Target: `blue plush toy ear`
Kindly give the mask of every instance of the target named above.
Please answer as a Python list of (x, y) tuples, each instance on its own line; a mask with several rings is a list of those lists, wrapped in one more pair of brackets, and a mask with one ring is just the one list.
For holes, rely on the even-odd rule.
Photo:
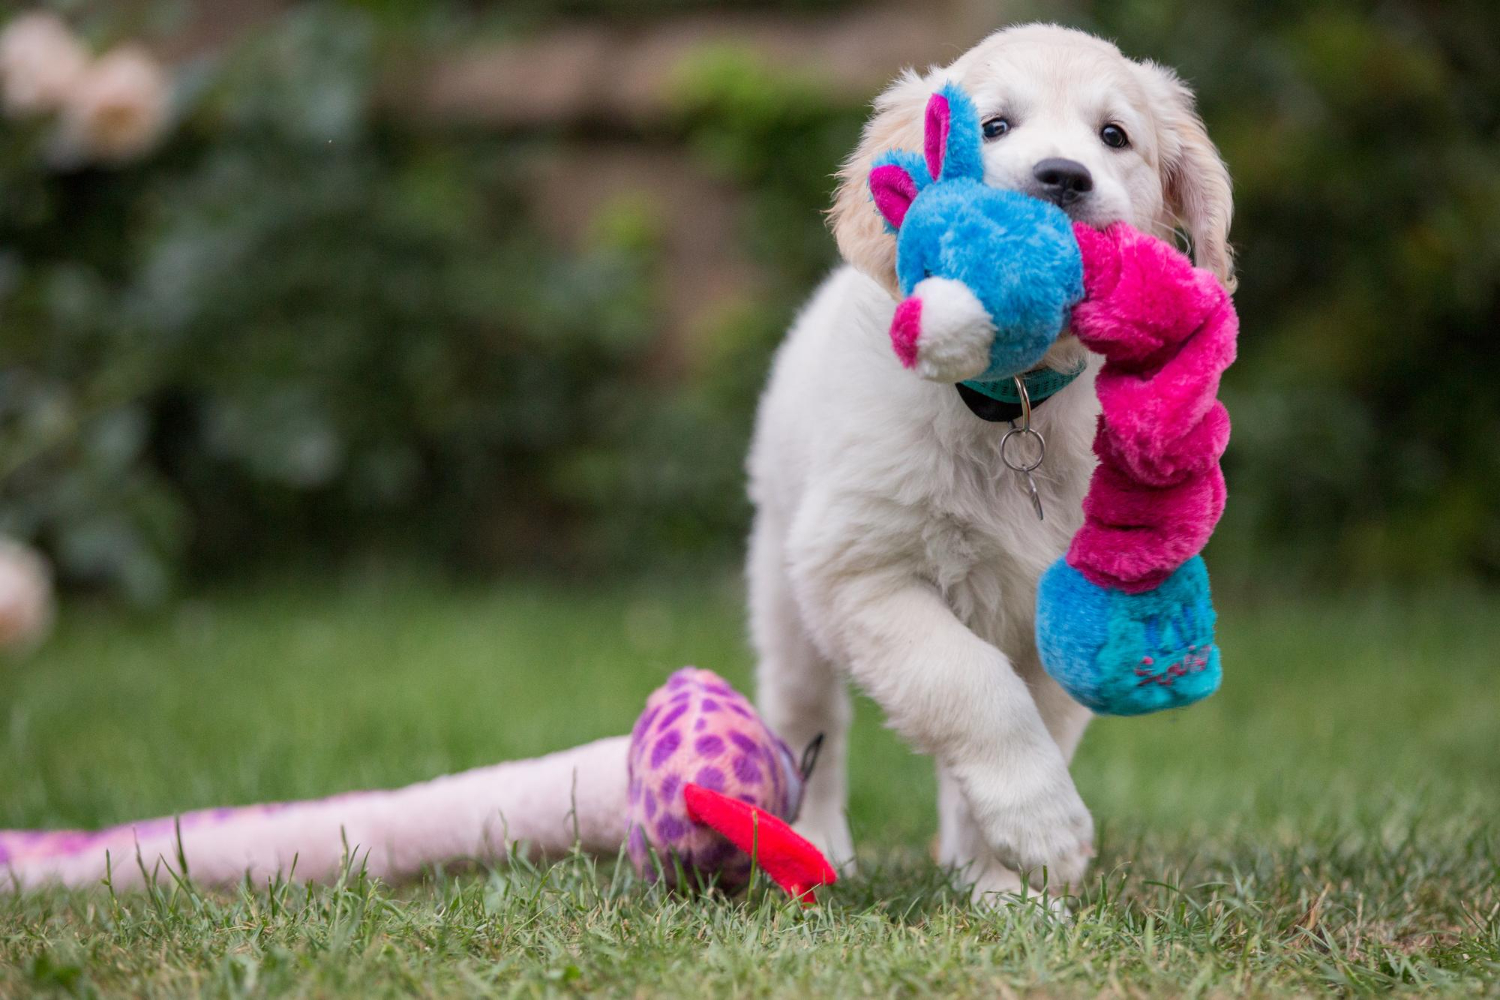
[(905, 150), (892, 150), (878, 157), (869, 177), (870, 189), (877, 208), (891, 230), (899, 230), (907, 211), (919, 192), (932, 182), (964, 178), (982, 181), (981, 130), (974, 104), (957, 84), (949, 82), (932, 95), (926, 107), (924, 123), (924, 153), (920, 156)]
[(926, 111), (924, 134), (924, 153), (930, 175), (936, 180), (946, 181), (961, 178), (983, 180), (983, 166), (981, 154), (982, 136), (977, 111), (966, 93), (956, 83), (948, 82), (929, 99)]

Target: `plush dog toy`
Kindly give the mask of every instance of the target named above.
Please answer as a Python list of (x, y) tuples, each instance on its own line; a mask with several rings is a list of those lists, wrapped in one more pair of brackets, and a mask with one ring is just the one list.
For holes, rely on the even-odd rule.
[(484, 767), (396, 790), (348, 793), (321, 800), (202, 810), (95, 831), (0, 831), (0, 887), (9, 879), (22, 889), (53, 883), (75, 886), (95, 884), (108, 873), (116, 887), (142, 884), (149, 869), (185, 873), (202, 885), (281, 876), (321, 880), (335, 879), (349, 854), (380, 878), (410, 877), (426, 868), (467, 859), (500, 859), (519, 844), (542, 856), (559, 857), (575, 847), (608, 856), (625, 847), (640, 873), (689, 888), (713, 880), (726, 890), (742, 888), (756, 864), (792, 896), (808, 903), (816, 886), (835, 882), (836, 876), (820, 852), (786, 825), (795, 819), (810, 759), (802, 762), (765, 726), (747, 700), (711, 671), (684, 667), (651, 695), (630, 736), (607, 738), (541, 758)]
[(903, 294), (889, 332), (900, 363), (928, 379), (953, 382), (998, 399), (995, 386), (1023, 376), (1026, 384), (1065, 384), (1070, 374), (1031, 371), (1066, 326), (1105, 361), (1095, 380), (1102, 411), (1094, 446), (1099, 462), (1084, 503), (1085, 522), (1064, 556), (1040, 580), (1036, 625), (1039, 651), (1045, 668), (1074, 698), (1099, 713), (1131, 715), (1189, 704), (1216, 691), (1222, 675), (1208, 577), (1200, 553), (1223, 509), (1226, 491), (1219, 463), (1230, 433), (1227, 412), (1217, 398), (1221, 372), (1234, 360), (1237, 320), (1230, 298), (1218, 281), (1169, 245), (1119, 222), (1102, 231), (1074, 223), (1052, 204), (984, 185), (980, 119), (967, 95), (951, 82), (932, 96), (927, 107), (923, 155), (897, 149), (879, 158), (869, 177), (873, 200), (897, 239), (897, 275)]

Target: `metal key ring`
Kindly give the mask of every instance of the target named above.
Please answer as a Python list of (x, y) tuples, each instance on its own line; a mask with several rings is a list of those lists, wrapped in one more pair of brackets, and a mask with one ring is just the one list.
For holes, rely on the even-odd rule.
[[(1042, 434), (1031, 427), (1032, 408), (1025, 382), (1021, 375), (1012, 376), (1019, 399), (1022, 412), (1020, 416), (1021, 423), (1020, 427), (1014, 427), (1002, 437), (1000, 451), (1002, 462), (1014, 472), (1026, 474), (1035, 470), (1045, 461), (1046, 441)], [(1037, 450), (1037, 458), (1029, 464), (1019, 464), (1012, 460), (1009, 453), (1010, 440), (1017, 434), (1033, 436), (1036, 440)]]
[(1022, 411), (1021, 418), (1023, 429), (1030, 429), (1032, 412), (1031, 403), (1024, 379), (1021, 375), (1013, 375), (1012, 379), (1015, 385)]
[[(1029, 473), (1034, 471), (1044, 462), (1046, 446), (1045, 439), (1041, 433), (1032, 428), (1023, 426), (1009, 431), (1002, 437), (1000, 448), (1002, 462), (1011, 470), (1018, 473)], [(1019, 464), (1010, 457), (1010, 441), (1018, 435), (1036, 438), (1037, 451), (1035, 460), (1028, 464)]]

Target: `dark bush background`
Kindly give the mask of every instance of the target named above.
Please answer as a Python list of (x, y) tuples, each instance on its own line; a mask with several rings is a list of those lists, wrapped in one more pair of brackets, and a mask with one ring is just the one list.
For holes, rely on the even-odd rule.
[[(797, 38), (808, 19), (836, 27), (865, 8), (817, 0), (734, 6), (667, 0), (629, 5), (533, 1), (502, 5), (371, 0), (363, 3), (262, 4), (229, 35), (192, 47), (193, 4), (56, 4), (95, 43), (140, 36), (167, 54), (176, 74), (180, 121), (154, 155), (124, 168), (50, 169), (38, 130), (0, 121), (0, 532), (44, 546), (68, 581), (151, 602), (189, 585), (277, 565), (339, 565), (375, 556), (434, 562), (458, 571), (614, 572), (732, 561), (748, 517), (740, 468), (756, 395), (774, 346), (797, 305), (835, 259), (822, 219), (836, 162), (852, 145), (873, 87), (834, 86), (732, 37), (690, 50), (672, 71), (669, 97), (641, 116), (606, 110), (523, 120), (431, 112), (418, 85), (460, 53), (570, 31), (644, 33), (678, 18), (760, 18)], [(1500, 575), (1500, 68), (1500, 4), (1126, 0), (1046, 6), (1045, 16), (1115, 37), (1127, 53), (1175, 65), (1191, 83), (1236, 180), (1242, 356), (1225, 383), (1236, 431), (1228, 462), (1233, 499), (1212, 551), (1220, 580), (1281, 584)], [(539, 183), (567, 150), (589, 178), (594, 156), (678, 164), (733, 208), (719, 233), (737, 292), (718, 299), (682, 277), (666, 203), (621, 185), (569, 228), (552, 222)], [(969, 5), (983, 28), (1036, 15), (1036, 8)], [(954, 53), (980, 38), (979, 29), (948, 41)]]

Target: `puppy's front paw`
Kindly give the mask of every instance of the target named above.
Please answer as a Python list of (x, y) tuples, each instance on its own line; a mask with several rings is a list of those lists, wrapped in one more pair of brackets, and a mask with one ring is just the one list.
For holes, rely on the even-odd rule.
[(971, 902), (978, 907), (988, 909), (1028, 909), (1033, 912), (1066, 921), (1070, 915), (1065, 897), (1055, 892), (1041, 894), (1027, 888), (1018, 874), (992, 860), (979, 870), (971, 888)]
[(954, 383), (979, 376), (989, 367), (991, 346), (995, 336), (995, 327), (986, 309), (969, 288), (960, 281), (931, 276), (916, 284), (910, 295), (899, 304), (893, 318), (890, 332), (893, 348), (904, 366), (931, 381)]
[(1094, 852), (1092, 819), (1060, 759), (1054, 763), (1032, 768), (1017, 767), (976, 769), (974, 774), (958, 774), (973, 815), (989, 848), (1003, 864), (1028, 875), (1033, 884), (1040, 885), (1044, 877), (1050, 891), (1060, 891), (1065, 885), (1079, 886)]

